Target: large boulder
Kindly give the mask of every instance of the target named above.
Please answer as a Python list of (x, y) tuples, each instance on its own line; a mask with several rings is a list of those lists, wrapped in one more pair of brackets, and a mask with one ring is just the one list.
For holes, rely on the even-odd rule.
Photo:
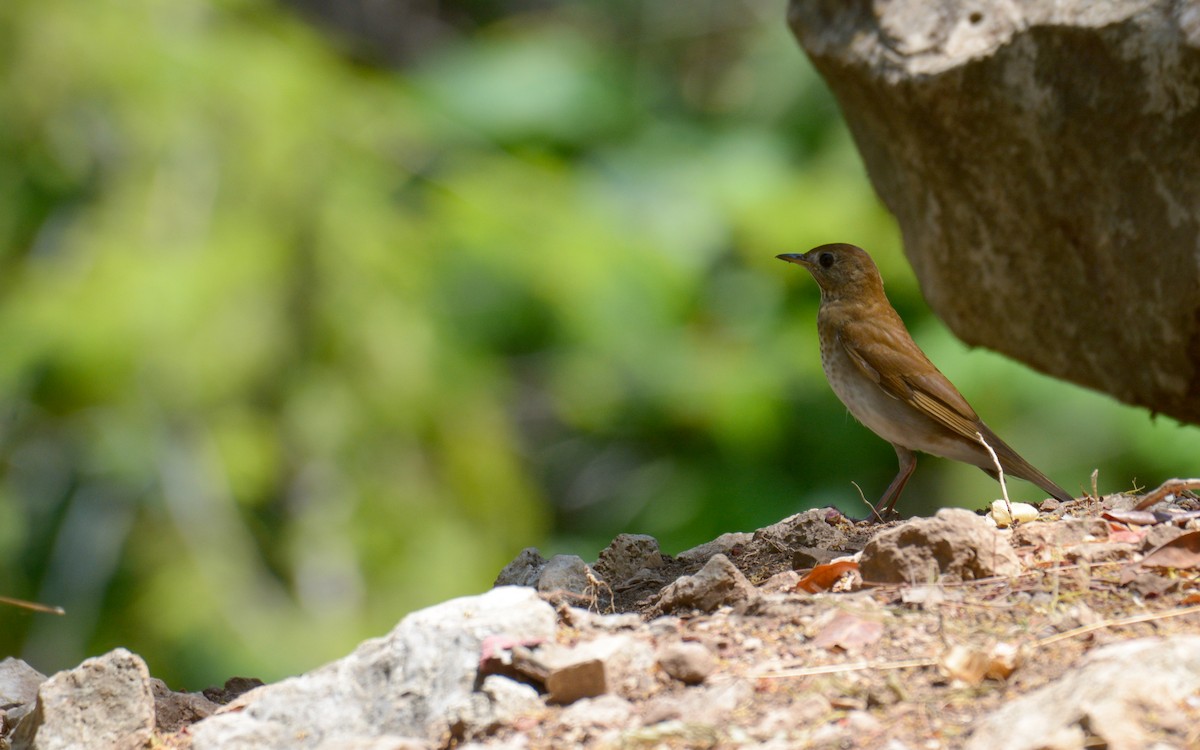
[(1063, 1), (1059, 0), (791, 0), (789, 20), (796, 37), (837, 98), (878, 194), (898, 219), (907, 253), (931, 307), (963, 341), (1001, 351), (1042, 371), (1188, 422), (1200, 423), (1200, 304), (1194, 292), (1200, 282), (1200, 169), (1200, 46), (1200, 5), (1162, 0)]

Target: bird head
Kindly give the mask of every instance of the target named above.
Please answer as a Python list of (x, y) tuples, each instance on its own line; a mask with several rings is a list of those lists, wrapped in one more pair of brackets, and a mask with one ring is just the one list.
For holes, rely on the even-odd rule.
[(866, 251), (854, 245), (838, 243), (822, 245), (802, 254), (798, 253), (780, 254), (776, 258), (800, 265), (810, 272), (820, 287), (824, 299), (829, 300), (882, 293), (882, 280), (876, 266)]

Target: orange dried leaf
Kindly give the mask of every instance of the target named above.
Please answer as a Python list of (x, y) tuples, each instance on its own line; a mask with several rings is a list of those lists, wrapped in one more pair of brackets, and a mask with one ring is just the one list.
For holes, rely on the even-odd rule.
[(858, 562), (846, 560), (844, 561), (836, 561), (817, 566), (796, 583), (796, 589), (811, 593), (816, 593), (828, 590), (844, 575), (848, 572), (858, 570)]

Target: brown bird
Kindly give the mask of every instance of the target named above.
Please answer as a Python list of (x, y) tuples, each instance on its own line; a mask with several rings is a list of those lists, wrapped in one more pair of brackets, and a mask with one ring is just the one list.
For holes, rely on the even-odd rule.
[(850, 244), (827, 244), (803, 254), (780, 254), (777, 258), (805, 267), (819, 284), (821, 297), (817, 323), (823, 369), (834, 392), (860, 422), (893, 445), (899, 459), (899, 472), (875, 507), (877, 514), (891, 513), (916, 464), (915, 450), (971, 464), (999, 480), (992, 457), (981, 443), (981, 437), (996, 455), (1005, 474), (1028, 480), (1062, 502), (1074, 499), (1008, 446), (984, 423), (951, 382), (930, 361), (912, 339), (903, 322), (886, 297), (879, 271), (865, 250)]

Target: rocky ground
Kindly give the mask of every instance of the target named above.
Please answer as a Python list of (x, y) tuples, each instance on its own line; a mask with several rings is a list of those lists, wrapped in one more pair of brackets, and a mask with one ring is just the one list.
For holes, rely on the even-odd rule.
[(383, 750), (438, 748), (917, 748), (1200, 748), (1200, 505), (1187, 482), (1167, 487), (1148, 510), (1133, 496), (1086, 497), (1066, 505), (1050, 500), (1011, 528), (998, 528), (993, 516), (947, 509), (928, 519), (869, 525), (827, 509), (808, 511), (756, 532), (730, 534), (671, 558), (649, 537), (622, 535), (591, 564), (566, 556), (546, 560), (527, 549), (500, 574), (495, 590), (412, 613), (387, 636), (366, 642), (342, 660), (270, 686), (238, 680), (205, 695), (174, 693), (150, 676), (139, 657), (120, 649), (47, 679), (16, 659), (0, 663), (4, 742), (15, 748), (300, 748)]

